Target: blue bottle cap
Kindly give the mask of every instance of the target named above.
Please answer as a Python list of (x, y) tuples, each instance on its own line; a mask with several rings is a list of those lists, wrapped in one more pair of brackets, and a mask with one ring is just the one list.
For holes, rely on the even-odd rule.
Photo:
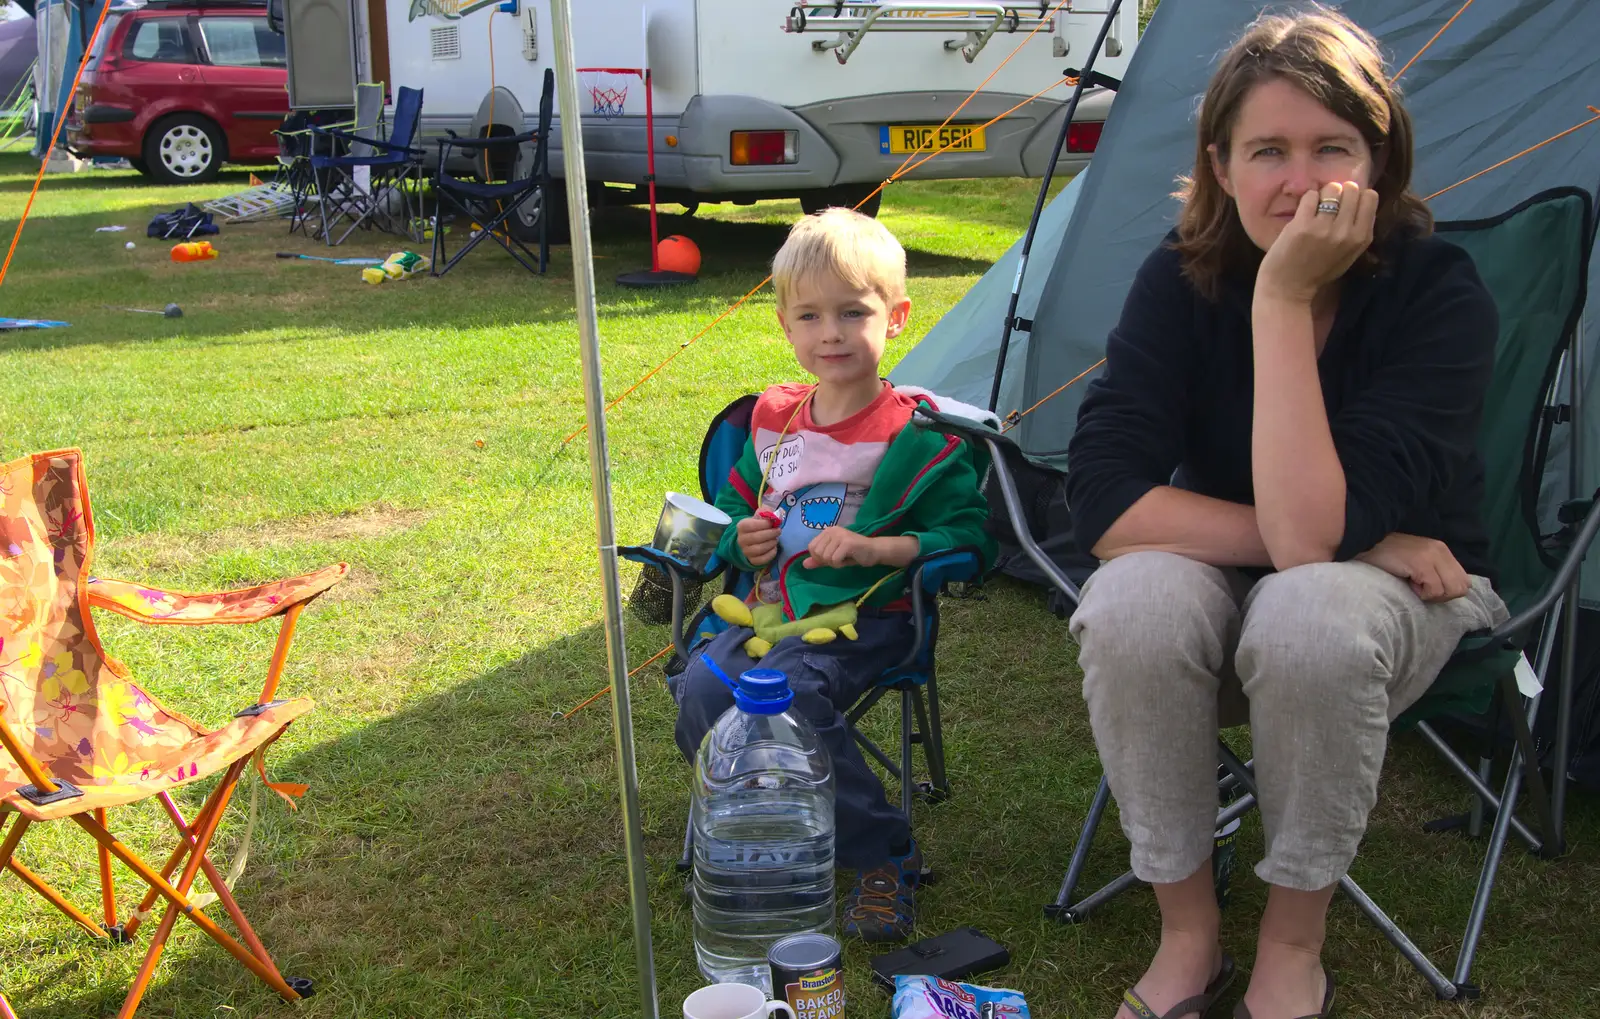
[(785, 673), (771, 669), (752, 669), (741, 673), (734, 693), (735, 703), (741, 710), (751, 714), (777, 714), (786, 710), (793, 701), (793, 693), (789, 687)]

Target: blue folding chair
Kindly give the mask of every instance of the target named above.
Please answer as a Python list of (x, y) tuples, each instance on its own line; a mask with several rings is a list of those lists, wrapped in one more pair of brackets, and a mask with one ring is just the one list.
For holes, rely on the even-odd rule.
[[(846, 714), (854, 740), (900, 783), (901, 807), (909, 822), (914, 798), (919, 794), (930, 802), (940, 802), (950, 795), (941, 728), (934, 654), (939, 629), (938, 596), (948, 583), (980, 582), (989, 565), (975, 548), (958, 548), (915, 558), (906, 568), (912, 604), (914, 640), (903, 661), (884, 672), (877, 682)], [(704, 605), (685, 629), (686, 591), (723, 577), (723, 592), (745, 599), (756, 577), (714, 556), (703, 573), (695, 571), (687, 562), (649, 546), (626, 546), (618, 549), (623, 558), (660, 570), (672, 584), (671, 630), (676, 657), (668, 672), (687, 666), (693, 654), (729, 625)], [(712, 503), (743, 451), (749, 435), (751, 414), (757, 398), (753, 393), (736, 399), (715, 416), (703, 440), (699, 462), (699, 478), (703, 499)], [(900, 753), (898, 763), (858, 729), (857, 723), (881, 698), (894, 691), (901, 697)], [(929, 778), (921, 783), (913, 779), (913, 746), (921, 746)], [(680, 871), (692, 866), (692, 817), (686, 825)]]
[[(375, 226), (419, 240), (413, 224), (421, 221), (421, 161), (426, 151), (410, 147), (417, 134), (424, 90), (402, 87), (397, 92), (394, 115), (387, 140), (378, 138), (376, 130), (354, 132), (312, 124), (313, 148), (310, 160), (320, 205), (321, 236), (330, 247), (343, 242), (356, 228)], [(335, 240), (332, 234), (336, 226), (347, 218), (351, 222)], [(359, 169), (366, 169), (369, 178), (364, 184), (357, 179)], [(346, 148), (342, 154), (332, 154), (339, 147)]]

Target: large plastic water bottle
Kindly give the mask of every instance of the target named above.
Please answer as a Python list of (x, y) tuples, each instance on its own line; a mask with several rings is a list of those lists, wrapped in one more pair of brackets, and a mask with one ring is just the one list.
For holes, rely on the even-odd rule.
[(702, 973), (713, 982), (742, 982), (771, 990), (766, 952), (781, 937), (804, 932), (834, 932), (834, 781), (831, 758), (808, 721), (787, 710), (794, 699), (784, 672), (755, 668), (742, 674), (735, 685), (735, 706), (721, 716), (702, 742), (697, 758), (692, 814), (694, 834), (693, 916), (696, 957)]

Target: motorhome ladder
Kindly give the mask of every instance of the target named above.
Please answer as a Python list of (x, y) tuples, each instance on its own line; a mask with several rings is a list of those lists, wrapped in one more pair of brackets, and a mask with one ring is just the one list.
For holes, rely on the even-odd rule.
[(813, 3), (793, 6), (782, 28), (788, 34), (836, 33), (834, 38), (812, 40), (812, 48), (819, 53), (832, 50), (839, 64), (845, 64), (869, 32), (929, 32), (945, 34), (964, 32), (964, 38), (943, 40), (945, 51), (959, 52), (970, 64), (998, 30), (1012, 33), (1039, 28), (1048, 33), (1054, 30), (1054, 19), (1048, 16), (1051, 5), (1046, 2), (1003, 2), (973, 3), (956, 0), (906, 0), (886, 3), (856, 2)]

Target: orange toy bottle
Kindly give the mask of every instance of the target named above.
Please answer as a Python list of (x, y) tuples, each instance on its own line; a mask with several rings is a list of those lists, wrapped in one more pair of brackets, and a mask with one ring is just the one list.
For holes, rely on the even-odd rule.
[(177, 244), (172, 248), (170, 257), (175, 262), (193, 262), (214, 259), (218, 257), (218, 253), (208, 240), (198, 242), (185, 242)]

